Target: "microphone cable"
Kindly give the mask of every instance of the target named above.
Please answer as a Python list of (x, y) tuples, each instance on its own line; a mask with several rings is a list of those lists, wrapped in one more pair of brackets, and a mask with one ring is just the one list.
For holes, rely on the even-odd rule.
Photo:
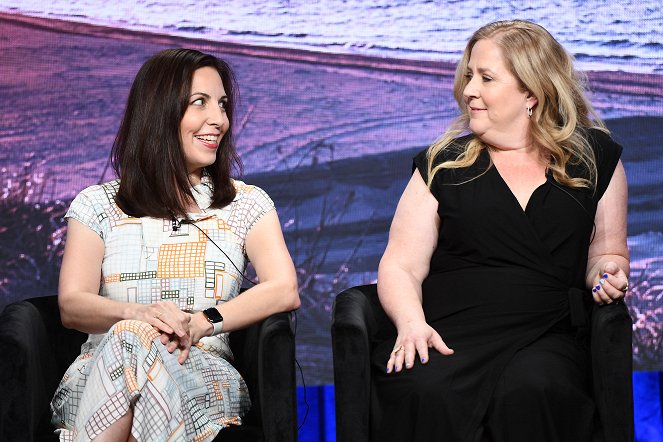
[[(178, 231), (182, 224), (186, 224), (194, 226), (197, 229), (223, 254), (242, 277), (245, 281), (249, 282), (252, 286), (258, 285), (253, 281), (245, 276), (244, 272), (240, 270), (222, 248), (202, 229), (196, 225), (195, 221), (188, 219), (178, 220), (173, 217), (172, 222), (172, 231)], [(299, 432), (306, 422), (310, 407), (307, 400), (306, 389), (306, 385), (303, 370), (295, 354), (295, 363), (298, 369), (302, 383), (303, 391), (303, 399), (305, 406), (305, 413), (301, 423), (296, 430)], [(296, 341), (297, 327), (298, 322), (297, 313), (294, 309), (292, 312), (294, 316), (294, 324), (293, 337)]]

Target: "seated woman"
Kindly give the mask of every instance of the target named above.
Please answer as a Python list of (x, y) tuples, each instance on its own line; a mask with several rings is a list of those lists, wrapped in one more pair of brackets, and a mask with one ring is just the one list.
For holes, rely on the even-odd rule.
[[(272, 201), (263, 190), (231, 178), (232, 165), (242, 168), (233, 143), (233, 119), (236, 91), (234, 76), (228, 64), (213, 56), (189, 49), (173, 49), (154, 54), (140, 69), (131, 88), (126, 109), (112, 152), (113, 164), (119, 179), (82, 190), (67, 212), (68, 232), (60, 278), (59, 301), (63, 324), (90, 334), (79, 355), (67, 371), (52, 400), (53, 420), (61, 440), (119, 441), (124, 440), (211, 440), (227, 425), (241, 425), (241, 417), (251, 406), (246, 384), (231, 364), (228, 333), (262, 320), (275, 313), (299, 308), (296, 276)], [(252, 262), (260, 282), (238, 296), (248, 258)]]
[(397, 338), (379, 343), (372, 357), (376, 380), (371, 423), (375, 441), (590, 441), (594, 432), (595, 411), (588, 382), (587, 336), (583, 327), (592, 302), (611, 303), (623, 299), (628, 286), (629, 257), (626, 241), (627, 186), (620, 158), (621, 151), (588, 101), (570, 56), (544, 28), (528, 21), (499, 21), (482, 27), (470, 38), (456, 71), (454, 91), (461, 114), (435, 144), (415, 157), (413, 174), (398, 205), (378, 274), (378, 292), (381, 303), (397, 328)]

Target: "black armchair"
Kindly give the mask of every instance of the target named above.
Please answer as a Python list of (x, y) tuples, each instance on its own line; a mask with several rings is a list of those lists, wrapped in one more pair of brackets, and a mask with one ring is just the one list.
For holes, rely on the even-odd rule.
[[(331, 325), (336, 406), (336, 433), (338, 442), (368, 442), (370, 423), (371, 377), (370, 355), (374, 340), (395, 334), (395, 328), (380, 305), (375, 284), (348, 288), (336, 297), (333, 308)], [(634, 437), (632, 384), (632, 321), (624, 303), (594, 307), (591, 318), (591, 353), (595, 403), (600, 417), (604, 442), (619, 442), (632, 441)]]
[[(56, 295), (17, 302), (7, 306), (0, 316), (0, 441), (44, 441), (57, 440), (50, 423), (50, 401), (64, 372), (79, 353), (81, 344), (85, 341), (87, 335), (62, 327)], [(253, 404), (241, 427), (231, 427), (222, 431), (217, 438), (225, 441), (242, 441), (289, 442), (297, 440), (297, 410), (294, 356), (295, 352), (294, 339), (288, 315), (281, 313), (272, 316), (260, 323), (243, 330), (231, 333), (230, 343), (235, 357), (235, 365), (246, 381)]]

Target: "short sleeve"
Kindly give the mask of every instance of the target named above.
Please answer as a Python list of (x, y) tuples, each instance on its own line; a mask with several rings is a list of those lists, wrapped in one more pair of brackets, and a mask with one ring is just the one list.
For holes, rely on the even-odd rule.
[(427, 155), (428, 149), (424, 149), (424, 150), (420, 152), (413, 158), (412, 173), (417, 169), (425, 182), (429, 181), (428, 180), (428, 162)]
[(103, 222), (107, 219), (104, 209), (104, 199), (108, 204), (108, 199), (106, 194), (101, 188), (101, 186), (96, 185), (87, 188), (78, 194), (72, 202), (69, 209), (65, 215), (65, 219), (73, 218), (85, 225), (100, 235), (102, 239), (106, 239), (108, 232), (108, 224)]
[(623, 150), (622, 146), (617, 143), (606, 133), (597, 129), (591, 129), (588, 133), (588, 139), (595, 153), (597, 172), (597, 180), (595, 196), (596, 201), (600, 200), (605, 192), (610, 182), (620, 158)]
[(275, 209), (275, 204), (266, 192), (262, 189), (256, 186), (249, 186), (249, 198), (247, 198), (246, 203), (249, 206), (247, 212), (247, 232), (251, 230), (254, 225), (267, 213)]
[(247, 234), (260, 219), (267, 213), (276, 209), (272, 200), (265, 191), (258, 187), (253, 185), (249, 185), (240, 181), (235, 181), (235, 185), (237, 193), (236, 197), (232, 204), (232, 213), (230, 217), (230, 222), (235, 228), (237, 233), (244, 243)]
[[(483, 164), (480, 160), (476, 163), (468, 168), (456, 169), (451, 169), (447, 168), (439, 170), (435, 173), (430, 186), (430, 190), (433, 196), (439, 201), (445, 185), (458, 184), (472, 177), (477, 164)], [(436, 155), (433, 161), (433, 168), (448, 161), (454, 161), (465, 149), (472, 136), (467, 135), (453, 140), (450, 145)], [(418, 170), (423, 178), (424, 182), (428, 183), (428, 153), (430, 148), (427, 148), (417, 154), (413, 159), (412, 171)]]

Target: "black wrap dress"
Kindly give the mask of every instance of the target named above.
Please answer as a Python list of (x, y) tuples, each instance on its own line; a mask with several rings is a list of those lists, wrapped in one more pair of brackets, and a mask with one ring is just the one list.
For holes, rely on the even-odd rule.
[[(587, 440), (592, 432), (594, 409), (588, 382), (588, 357), (581, 327), (592, 295), (585, 287), (585, 272), (597, 205), (609, 183), (623, 149), (605, 133), (591, 129), (587, 134), (596, 155), (598, 174), (596, 189), (574, 189), (559, 185), (549, 173), (546, 182), (533, 192), (524, 211), (484, 150), (474, 165), (464, 169), (443, 169), (435, 175), (431, 191), (439, 203), (438, 212), (441, 222), (437, 247), (432, 256), (429, 274), (422, 285), (423, 307), (427, 322), (438, 331), (447, 345), (456, 351), (452, 356), (443, 356), (433, 350), (426, 365), (416, 362), (412, 369), (386, 375), (386, 362), (394, 344), (394, 338), (377, 343), (373, 355), (373, 393), (371, 423), (373, 440), (386, 441)], [(555, 393), (543, 393), (554, 403), (542, 406), (511, 396), (521, 382), (528, 382)], [(427, 159), (425, 150), (414, 158), (414, 167), (427, 181)], [(438, 159), (444, 161), (455, 158), (459, 152), (453, 146)], [(567, 171), (573, 176), (587, 176), (581, 168), (571, 165)], [(516, 407), (516, 418), (503, 407)], [(468, 138), (462, 136), (454, 145), (464, 145)], [(541, 429), (542, 437), (531, 433), (532, 427)]]

